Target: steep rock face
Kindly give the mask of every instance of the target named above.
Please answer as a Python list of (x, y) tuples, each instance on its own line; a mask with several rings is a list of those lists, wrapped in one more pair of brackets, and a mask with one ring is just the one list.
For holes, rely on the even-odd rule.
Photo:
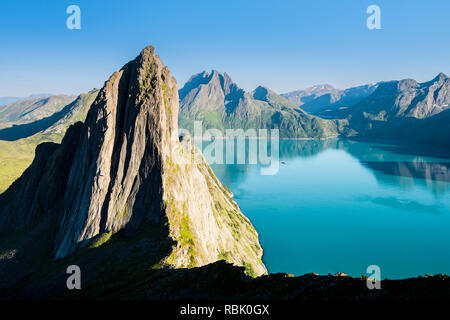
[(244, 97), (245, 93), (243, 90), (238, 87), (226, 73), (222, 74), (215, 70), (213, 70), (210, 75), (205, 71), (191, 77), (191, 78), (179, 92), (179, 97), (182, 102), (182, 112), (185, 108), (191, 114), (208, 114), (208, 112), (213, 112), (224, 115), (228, 114), (234, 111), (237, 106)]
[(19, 230), (39, 219), (53, 219), (55, 214), (59, 210), (61, 203), (61, 198), (63, 197), (68, 173), (78, 141), (77, 134), (81, 133), (82, 123), (78, 123), (74, 126), (70, 127), (61, 145), (49, 142), (38, 145), (35, 154), (35, 158), (29, 168), (27, 168), (21, 177), (12, 184), (10, 188), (0, 195), (0, 233), (4, 234)]
[(194, 120), (202, 121), (205, 129), (213, 128), (223, 131), (227, 129), (279, 129), (281, 138), (325, 138), (337, 136), (342, 125), (339, 121), (331, 121), (312, 116), (306, 113), (292, 102), (267, 88), (262, 86), (257, 87), (253, 92), (246, 92), (238, 87), (227, 74), (221, 74), (214, 70), (210, 74), (203, 72), (192, 77), (180, 91), (181, 110), (179, 119), (181, 127), (192, 132)]
[[(166, 230), (176, 244), (164, 262), (176, 267), (188, 267), (199, 266), (221, 259), (246, 267), (249, 273), (256, 275), (265, 274), (266, 270), (261, 260), (262, 252), (256, 231), (246, 217), (242, 214), (226, 189), (215, 177), (201, 155), (186, 137), (181, 144), (178, 139), (178, 93), (176, 81), (154, 52), (154, 47), (146, 47), (138, 57), (113, 74), (103, 87), (90, 109), (84, 124), (78, 123), (69, 130), (60, 146), (52, 144), (38, 147), (36, 158), (32, 165), (10, 189), (0, 196), (0, 230), (4, 233), (20, 229), (34, 221), (48, 217), (54, 220), (57, 232), (54, 238), (54, 258), (63, 258), (100, 236), (115, 234), (119, 232), (131, 235), (144, 224), (155, 224)], [(55, 191), (52, 196), (47, 190)]]

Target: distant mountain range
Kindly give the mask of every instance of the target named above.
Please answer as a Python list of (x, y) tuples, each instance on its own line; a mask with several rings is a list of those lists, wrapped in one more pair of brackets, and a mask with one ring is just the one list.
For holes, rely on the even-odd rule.
[(40, 94), (36, 94), (30, 95), (26, 97), (0, 97), (0, 106), (6, 105), (12, 103), (23, 100), (29, 100), (37, 98), (46, 98), (55, 95), (44, 93)]
[(56, 112), (61, 111), (62, 108), (74, 100), (75, 97), (64, 95), (54, 95), (56, 96), (36, 97), (16, 101), (6, 105), (0, 106), (0, 128), (20, 124), (29, 123), (50, 116)]
[(315, 114), (326, 111), (334, 110), (351, 106), (357, 103), (374, 92), (377, 87), (378, 87), (379, 83), (370, 84), (344, 89), (337, 89), (330, 85), (326, 84), (317, 85), (306, 89), (293, 91), (285, 94), (280, 94), (304, 110), (310, 113)]
[(450, 78), (442, 72), (429, 82), (419, 83), (412, 79), (380, 82), (341, 90), (325, 84), (280, 95), (261, 85), (251, 92), (246, 92), (235, 84), (228, 75), (213, 70), (211, 73), (204, 72), (194, 75), (179, 92), (180, 100), (180, 126), (191, 130), (193, 120), (202, 120), (205, 128), (216, 128), (222, 130), (229, 128), (268, 128), (279, 128), (281, 138), (310, 138), (349, 137), (404, 141), (416, 143), (446, 146), (450, 147), (450, 131), (448, 125), (450, 102)]
[(96, 89), (86, 94), (82, 94), (75, 98), (63, 95), (53, 96), (45, 98), (35, 98), (28, 100), (18, 101), (8, 105), (0, 107), (0, 140), (12, 141), (32, 136), (38, 133), (58, 132), (64, 134), (65, 129), (71, 124), (79, 120), (84, 121), (87, 109), (92, 102), (98, 92)]
[(354, 136), (366, 138), (405, 141), (415, 143), (450, 147), (450, 78), (442, 73), (430, 81), (421, 83), (411, 79), (383, 83), (370, 95), (351, 108), (334, 112), (334, 116), (348, 119), (350, 127)]
[(263, 86), (258, 86), (253, 92), (246, 92), (237, 86), (226, 73), (222, 74), (214, 70), (210, 73), (204, 72), (194, 75), (179, 92), (180, 104), (180, 128), (192, 130), (194, 120), (201, 120), (205, 129), (214, 128), (221, 130), (230, 128), (255, 129), (264, 128), (269, 129), (276, 128), (280, 130), (280, 137), (289, 138), (326, 138), (338, 135), (339, 121), (334, 121), (325, 120), (307, 113), (293, 102)]
[(338, 117), (346, 117), (350, 116), (372, 120), (388, 121), (394, 119), (411, 117), (421, 119), (435, 115), (449, 108), (450, 106), (450, 80), (448, 76), (443, 73), (441, 73), (430, 81), (422, 83), (412, 79), (406, 79), (398, 81), (391, 81), (380, 83), (374, 92), (349, 108), (342, 110), (332, 111), (327, 114)]

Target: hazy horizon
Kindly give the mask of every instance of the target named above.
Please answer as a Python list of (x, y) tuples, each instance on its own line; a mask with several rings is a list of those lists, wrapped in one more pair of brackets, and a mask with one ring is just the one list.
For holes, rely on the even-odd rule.
[[(278, 94), (284, 94), (299, 90), (302, 90), (322, 85), (330, 85), (336, 89), (343, 90), (351, 88), (365, 85), (370, 84), (374, 84), (381, 81), (385, 81), (385, 82), (402, 80), (404, 79), (388, 79), (366, 83), (357, 84), (353, 86), (349, 87), (337, 87), (329, 83), (319, 83), (315, 84), (305, 87), (299, 88), (289, 91), (278, 92), (267, 86), (268, 88), (272, 90)], [(0, 96), (1, 99), (10, 98), (19, 98), (21, 99), (32, 98), (43, 95), (53, 96), (60, 95), (77, 96), (80, 94), (85, 93), (94, 89), (100, 89), (104, 86), (102, 84), (101, 86), (95, 87), (83, 92), (73, 93), (58, 92), (52, 93), (34, 93), (23, 96)], [(207, 71), (208, 70), (203, 70), (192, 75), (198, 74), (205, 71), (210, 73), (214, 70), (218, 71), (219, 73), (223, 74), (227, 71), (222, 71), (214, 69)], [(426, 82), (431, 80), (435, 78), (439, 73), (434, 76), (434, 77), (420, 81), (417, 79), (413, 79), (421, 83)], [(259, 86), (258, 84), (255, 88), (249, 89), (245, 89), (246, 92), (251, 92)], [(234, 79), (233, 76), (227, 73), (231, 78), (234, 82), (239, 84), (239, 82)], [(187, 79), (183, 84), (179, 85), (179, 90), (183, 87), (189, 79)], [(445, 74), (448, 76), (447, 72), (442, 72)], [(264, 84), (260, 84), (261, 86), (265, 86)], [(408, 77), (412, 80), (413, 78)]]

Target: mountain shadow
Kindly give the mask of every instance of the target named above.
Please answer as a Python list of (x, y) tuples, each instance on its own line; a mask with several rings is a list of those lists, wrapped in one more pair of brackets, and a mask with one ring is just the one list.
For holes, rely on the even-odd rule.
[(65, 106), (61, 111), (57, 112), (50, 116), (30, 123), (19, 125), (14, 125), (11, 127), (0, 129), (0, 140), (11, 141), (15, 141), (20, 139), (29, 137), (35, 134), (47, 129), (65, 117), (76, 104), (76, 100), (71, 103)]

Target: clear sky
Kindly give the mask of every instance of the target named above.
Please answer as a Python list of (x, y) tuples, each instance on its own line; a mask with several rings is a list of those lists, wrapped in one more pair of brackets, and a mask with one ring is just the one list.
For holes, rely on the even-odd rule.
[[(0, 0), (0, 96), (24, 96), (37, 93), (61, 93), (76, 94), (101, 86), (111, 73), (136, 56), (145, 45), (154, 44), (158, 53), (177, 79), (180, 88), (193, 73), (214, 69), (228, 73), (243, 89), (252, 90), (259, 85), (265, 85), (281, 93), (325, 82), (340, 88), (383, 80), (413, 78), (423, 82), (429, 80), (441, 72), (450, 73), (450, 0), (310, 0), (306, 1), (294, 0), (273, 1), (263, 0), (186, 0), (182, 1), (170, 0), (147, 1), (103, 0), (68, 1), (62, 0)], [(381, 9), (381, 30), (370, 30), (366, 28), (367, 6), (377, 4)], [(66, 8), (73, 3), (81, 8), (81, 30), (68, 30)]]

